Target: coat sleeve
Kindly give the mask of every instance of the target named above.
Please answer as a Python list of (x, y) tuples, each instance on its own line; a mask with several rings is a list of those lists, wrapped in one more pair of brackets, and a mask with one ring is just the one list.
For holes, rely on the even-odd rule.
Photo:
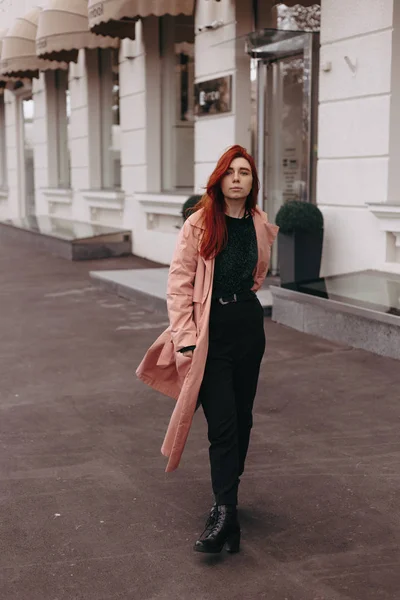
[(194, 319), (193, 292), (198, 259), (198, 241), (193, 231), (193, 227), (187, 219), (179, 234), (175, 251), (171, 264), (169, 272), (167, 291), (167, 304), (171, 330), (171, 334), (174, 345), (176, 351), (189, 346), (195, 346), (197, 341), (197, 331)]

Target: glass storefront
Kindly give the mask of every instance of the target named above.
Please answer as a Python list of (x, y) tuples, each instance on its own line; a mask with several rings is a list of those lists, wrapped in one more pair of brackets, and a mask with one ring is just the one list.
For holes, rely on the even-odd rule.
[[(297, 200), (315, 202), (315, 185), (318, 106), (317, 98), (319, 49), (318, 33), (269, 29), (258, 32), (254, 32), (247, 37), (246, 49), (252, 60), (253, 98), (254, 107), (253, 122), (255, 129), (255, 148), (261, 185), (261, 197), (264, 210), (269, 214), (270, 221), (274, 222), (277, 213), (281, 205), (290, 200)], [(276, 249), (272, 261), (272, 272), (277, 273), (277, 254)]]

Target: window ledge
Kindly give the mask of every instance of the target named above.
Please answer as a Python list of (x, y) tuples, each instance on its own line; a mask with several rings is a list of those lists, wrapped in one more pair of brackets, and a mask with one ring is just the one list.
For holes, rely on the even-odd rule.
[(136, 200), (142, 205), (143, 209), (146, 214), (162, 214), (177, 217), (181, 217), (183, 204), (190, 195), (194, 194), (194, 192), (174, 193), (136, 193), (135, 196)]
[(63, 204), (71, 204), (72, 198), (72, 193), (73, 195), (72, 189), (62, 188), (42, 188), (41, 190), (44, 196), (51, 199), (52, 202)]
[(124, 205), (125, 196), (125, 192), (121, 190), (84, 190), (81, 192), (84, 199), (89, 203), (91, 207), (100, 208), (107, 208), (112, 209), (119, 210), (123, 209)]
[(380, 204), (367, 204), (368, 208), (374, 215), (379, 221), (381, 231), (391, 232), (395, 234), (400, 234), (400, 205), (391, 205), (382, 203)]

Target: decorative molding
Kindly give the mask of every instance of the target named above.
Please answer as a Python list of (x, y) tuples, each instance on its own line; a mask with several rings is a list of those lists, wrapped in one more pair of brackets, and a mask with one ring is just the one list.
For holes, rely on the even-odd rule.
[(83, 197), (88, 203), (91, 208), (107, 209), (120, 211), (124, 209), (125, 196), (125, 192), (118, 190), (84, 190), (81, 192)]
[(176, 217), (181, 217), (182, 207), (185, 201), (191, 194), (186, 192), (187, 193), (181, 195), (177, 194), (155, 193), (136, 193), (135, 198), (140, 204), (146, 214), (159, 215), (166, 215)]
[(390, 232), (396, 235), (396, 244), (399, 248), (400, 246), (397, 242), (397, 235), (395, 234), (400, 234), (400, 205), (391, 205), (384, 203), (379, 204), (367, 204), (368, 208), (374, 215), (379, 221), (380, 231)]
[(58, 188), (42, 188), (41, 191), (45, 197), (49, 199), (53, 203), (64, 204), (68, 205), (72, 203), (72, 197), (73, 193), (72, 189)]

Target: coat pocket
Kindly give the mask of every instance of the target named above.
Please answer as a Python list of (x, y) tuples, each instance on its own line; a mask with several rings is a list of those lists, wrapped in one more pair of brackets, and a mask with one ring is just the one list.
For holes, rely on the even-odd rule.
[(186, 356), (181, 353), (177, 351), (175, 361), (176, 359), (176, 367), (178, 374), (179, 378), (183, 381), (186, 377), (190, 369), (192, 364), (193, 356)]

